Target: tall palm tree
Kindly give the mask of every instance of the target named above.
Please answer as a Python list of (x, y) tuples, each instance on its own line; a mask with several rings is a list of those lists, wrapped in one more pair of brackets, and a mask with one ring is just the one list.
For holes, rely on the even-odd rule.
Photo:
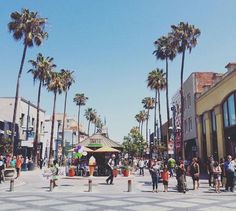
[(141, 132), (141, 118), (139, 113), (135, 115), (135, 118), (139, 125), (138, 127), (139, 131), (140, 134)]
[(88, 131), (87, 129), (88, 136), (91, 134), (89, 133), (90, 131), (90, 124), (93, 120), (94, 122), (94, 120), (96, 116), (96, 110), (92, 108), (89, 108), (85, 110), (85, 116), (88, 121)]
[(140, 126), (139, 128), (141, 136), (142, 136), (143, 126), (144, 121), (146, 121), (147, 117), (147, 112), (144, 110), (143, 110), (139, 112), (135, 117), (138, 122), (139, 122)]
[(84, 93), (78, 94), (80, 93), (77, 93), (74, 98), (73, 100), (76, 104), (78, 107), (78, 143), (80, 143), (80, 126), (79, 128), (80, 124), (80, 112), (81, 106), (87, 105), (86, 104), (87, 99), (88, 101), (88, 97), (85, 96)]
[(64, 160), (64, 155), (65, 151), (64, 146), (64, 138), (65, 122), (66, 110), (67, 102), (67, 98), (68, 90), (69, 90), (71, 85), (75, 82), (73, 75), (74, 71), (67, 70), (61, 69), (61, 73), (63, 82), (63, 91), (65, 92), (64, 107), (63, 117), (62, 128), (62, 144), (61, 142), (62, 148), (62, 157)]
[(178, 26), (174, 25), (171, 26), (172, 30), (171, 34), (173, 35), (172, 45), (174, 45), (177, 50), (178, 53), (182, 54), (181, 69), (181, 80), (180, 78), (181, 84), (181, 91), (180, 89), (181, 97), (181, 134), (182, 154), (183, 159), (184, 157), (184, 153), (183, 134), (183, 130), (184, 110), (184, 102), (183, 83), (183, 74), (184, 70), (185, 54), (186, 50), (190, 50), (189, 51), (190, 54), (193, 47), (194, 48), (197, 44), (197, 40), (201, 33), (200, 30), (193, 25), (188, 24), (188, 23), (181, 22), (177, 25)]
[(22, 72), (26, 54), (28, 46), (29, 47), (33, 47), (35, 43), (35, 45), (40, 46), (44, 39), (48, 36), (47, 32), (44, 31), (47, 19), (43, 18), (40, 17), (37, 12), (32, 12), (27, 9), (22, 9), (21, 13), (20, 13), (16, 11), (12, 13), (11, 14), (11, 20), (8, 25), (8, 28), (11, 34), (12, 32), (13, 34), (14, 39), (18, 41), (19, 40), (23, 39), (23, 44), (24, 46), (23, 53), (19, 70), (17, 79), (16, 90), (14, 108), (13, 115), (13, 119), (11, 132), (12, 146), (12, 153), (14, 153), (15, 126), (17, 110), (19, 93), (20, 79)]
[(158, 68), (149, 73), (147, 81), (148, 85), (147, 85), (151, 90), (155, 90), (155, 103), (154, 124), (154, 132), (155, 136), (157, 135), (156, 132), (156, 115), (157, 101), (158, 103), (159, 116), (160, 130), (160, 135), (161, 141), (163, 140), (162, 131), (162, 124), (161, 115), (160, 98), (160, 91), (164, 89), (165, 89), (166, 83), (165, 74), (162, 69), (158, 69)]
[(143, 107), (148, 110), (147, 111), (146, 128), (146, 140), (148, 143), (149, 138), (148, 140), (148, 128), (149, 116), (150, 110), (154, 108), (155, 103), (155, 99), (150, 97), (146, 97), (142, 100), (142, 104), (144, 104)]
[[(63, 83), (63, 79), (62, 74), (57, 72), (53, 72), (52, 77), (48, 85), (48, 91), (49, 91), (53, 92), (54, 96), (53, 106), (52, 123), (51, 128), (50, 145), (50, 149), (49, 158), (52, 159), (53, 157), (53, 138), (54, 130), (55, 116), (55, 112), (56, 104), (57, 94), (61, 94), (62, 93), (64, 84)], [(49, 163), (50, 165), (50, 162)]]
[(34, 82), (35, 83), (38, 79), (39, 83), (38, 91), (37, 104), (37, 109), (36, 128), (36, 132), (35, 136), (34, 145), (33, 156), (35, 164), (37, 164), (37, 147), (38, 143), (39, 125), (39, 112), (40, 104), (41, 90), (42, 86), (44, 86), (49, 83), (53, 69), (57, 66), (53, 63), (53, 58), (49, 57), (47, 57), (45, 58), (40, 52), (35, 60), (29, 60), (33, 68), (28, 71), (28, 73), (32, 73)]
[[(168, 79), (168, 63), (169, 59), (171, 62), (176, 56), (176, 49), (173, 45), (172, 43), (173, 37), (171, 34), (168, 34), (168, 36), (163, 36), (154, 42), (156, 49), (153, 53), (156, 57), (156, 58), (161, 60), (165, 60), (166, 66), (166, 99), (167, 117), (167, 128), (171, 127), (170, 126), (169, 101), (169, 97), (168, 92), (169, 88)], [(168, 137), (168, 132), (167, 135), (167, 141), (169, 136)]]

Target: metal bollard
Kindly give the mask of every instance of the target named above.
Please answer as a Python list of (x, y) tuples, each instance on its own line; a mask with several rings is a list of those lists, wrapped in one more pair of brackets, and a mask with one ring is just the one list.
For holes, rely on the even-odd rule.
[(128, 192), (132, 192), (132, 180), (128, 180)]
[(52, 191), (53, 189), (53, 181), (54, 180), (50, 179), (50, 189), (48, 190)]
[(88, 181), (88, 192), (92, 192), (92, 180), (90, 178)]
[(14, 190), (14, 179), (11, 179), (10, 182), (10, 192), (13, 192)]

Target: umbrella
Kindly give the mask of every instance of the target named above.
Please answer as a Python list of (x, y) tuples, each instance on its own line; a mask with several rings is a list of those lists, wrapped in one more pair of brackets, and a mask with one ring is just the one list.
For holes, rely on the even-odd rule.
[[(83, 150), (87, 152), (95, 152), (93, 150), (87, 147), (83, 146)], [(68, 152), (74, 152), (74, 149), (76, 148), (71, 148), (73, 149), (68, 150)]]
[(120, 152), (120, 151), (114, 148), (106, 146), (104, 146), (94, 151), (95, 152)]

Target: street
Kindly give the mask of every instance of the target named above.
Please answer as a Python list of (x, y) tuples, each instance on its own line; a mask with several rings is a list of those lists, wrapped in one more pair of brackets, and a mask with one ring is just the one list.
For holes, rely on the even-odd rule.
[[(165, 210), (197, 210), (201, 211), (210, 210), (236, 210), (235, 193), (227, 192), (215, 193), (213, 189), (209, 189), (207, 180), (201, 180), (200, 186), (200, 190), (195, 191), (191, 190), (192, 188), (191, 178), (187, 177), (187, 183), (190, 190), (185, 194), (177, 192), (175, 188), (176, 183), (175, 178), (170, 178), (169, 192), (163, 192), (163, 185), (159, 182), (158, 193), (152, 193), (151, 179), (148, 171), (145, 172), (145, 176), (133, 175), (126, 177), (120, 175), (114, 179), (114, 185), (107, 185), (105, 181), (106, 177), (68, 177), (62, 176), (58, 182), (58, 186), (51, 193), (49, 190), (49, 180), (42, 177), (42, 171), (38, 169), (33, 171), (23, 172), (20, 178), (15, 181), (14, 192), (9, 192), (9, 180), (0, 185), (0, 199), (1, 205), (0, 210), (87, 210)], [(88, 192), (88, 179), (92, 179), (92, 192)], [(132, 191), (128, 193), (128, 180), (132, 180)]]

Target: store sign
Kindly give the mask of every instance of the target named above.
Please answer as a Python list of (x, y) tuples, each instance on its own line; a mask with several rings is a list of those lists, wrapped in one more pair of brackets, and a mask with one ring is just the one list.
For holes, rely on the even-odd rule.
[(171, 139), (168, 143), (168, 154), (174, 154), (174, 143)]
[(87, 145), (90, 147), (102, 147), (102, 142), (101, 144), (102, 140), (103, 139), (98, 139), (92, 138), (91, 140), (90, 138), (90, 143)]

